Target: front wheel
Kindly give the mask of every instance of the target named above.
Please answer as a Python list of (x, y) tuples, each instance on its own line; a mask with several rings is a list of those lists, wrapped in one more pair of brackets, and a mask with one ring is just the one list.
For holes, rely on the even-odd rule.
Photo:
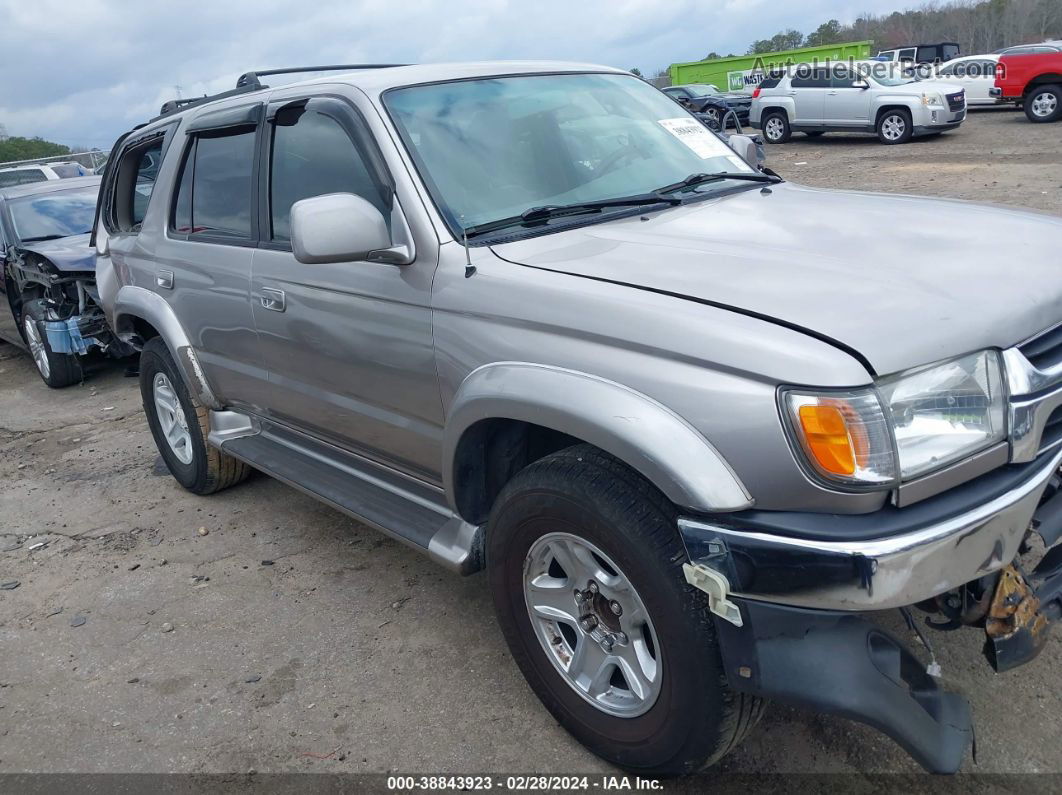
[(913, 125), (910, 112), (904, 109), (896, 109), (883, 112), (879, 118), (877, 125), (877, 134), (880, 142), (887, 145), (901, 144), (909, 142), (913, 135)]
[(29, 300), (24, 303), (21, 321), (21, 331), (38, 372), (45, 384), (54, 389), (63, 388), (82, 381), (82, 368), (78, 356), (73, 354), (58, 353), (53, 350), (48, 340), (44, 325), (46, 318), (41, 300)]
[(1033, 89), (1026, 97), (1024, 101), (1024, 111), (1029, 120), (1036, 123), (1044, 123), (1058, 121), (1062, 116), (1062, 85), (1041, 85)]
[(503, 490), (492, 511), (487, 530), (487, 568), (494, 604), (505, 639), (529, 684), (555, 719), (596, 755), (634, 772), (658, 777), (694, 772), (718, 760), (741, 740), (762, 713), (762, 701), (728, 688), (706, 595), (686, 584), (681, 567), (686, 555), (677, 532), (675, 510), (659, 492), (624, 464), (585, 444), (548, 456), (523, 469)]

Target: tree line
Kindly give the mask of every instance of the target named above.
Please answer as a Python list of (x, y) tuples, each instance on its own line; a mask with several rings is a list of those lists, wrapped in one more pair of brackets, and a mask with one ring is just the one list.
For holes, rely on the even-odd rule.
[(29, 138), (13, 136), (3, 136), (0, 140), (0, 163), (41, 158), (72, 153), (71, 149), (66, 146), (47, 141), (39, 137)]
[[(779, 32), (771, 38), (754, 41), (747, 50), (747, 55), (858, 40), (873, 40), (876, 49), (888, 49), (906, 45), (947, 41), (958, 41), (963, 52), (969, 54), (987, 53), (1003, 47), (1062, 37), (1062, 0), (954, 0), (950, 2), (930, 2), (916, 8), (881, 15), (863, 14), (849, 25), (843, 25), (836, 19), (827, 20), (806, 36), (799, 31), (791, 29)], [(707, 57), (720, 57), (714, 52)]]

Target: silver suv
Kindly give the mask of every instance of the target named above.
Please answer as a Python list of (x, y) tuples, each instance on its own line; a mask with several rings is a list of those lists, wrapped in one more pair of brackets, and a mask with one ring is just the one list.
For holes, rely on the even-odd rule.
[[(557, 720), (595, 753), (627, 769), (657, 776), (690, 772), (719, 759), (754, 726), (768, 698), (862, 721), (888, 734), (931, 771), (958, 770), (973, 735), (967, 701), (939, 686), (936, 668), (868, 617), (873, 610), (930, 610), (937, 626), (980, 626), (998, 670), (1028, 661), (1043, 647), (1062, 593), (1058, 546), (1038, 565), (1017, 556), (1035, 534), (1051, 549), (1062, 533), (1062, 291), (1057, 276), (1062, 220), (958, 202), (807, 189), (754, 168), (662, 93), (624, 71), (559, 62), (369, 67), (271, 90), (250, 73), (229, 94), (173, 107), (120, 139), (110, 160), (98, 213), (99, 287), (110, 323), (121, 338), (141, 348), (140, 386), (150, 429), (174, 478), (197, 495), (217, 492), (259, 469), (359, 519), (464, 575), (485, 568), (502, 632), (530, 685)], [(1021, 279), (1008, 268), (1021, 239)]]
[(761, 130), (768, 143), (778, 144), (787, 142), (796, 130), (815, 137), (826, 132), (874, 132), (883, 144), (903, 144), (915, 136), (932, 135), (958, 128), (965, 119), (967, 110), (965, 91), (961, 86), (937, 80), (917, 80), (893, 63), (875, 62), (838, 62), (827, 65), (797, 65), (783, 73), (768, 76), (754, 92), (750, 113), (750, 126)]

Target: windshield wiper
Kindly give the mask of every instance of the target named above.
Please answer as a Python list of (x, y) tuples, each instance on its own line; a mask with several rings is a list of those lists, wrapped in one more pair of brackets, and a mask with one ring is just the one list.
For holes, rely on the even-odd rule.
[(657, 188), (655, 192), (665, 194), (695, 187), (699, 185), (729, 179), (745, 181), (778, 183), (783, 180), (776, 175), (766, 173), (722, 172), (713, 173), (695, 173), (678, 182)]
[(39, 236), (22, 238), (21, 240), (23, 243), (32, 242), (40, 242), (61, 239), (68, 236), (67, 235), (53, 234)]
[(552, 205), (533, 207), (517, 215), (475, 225), (465, 228), (465, 235), (470, 238), (510, 227), (536, 225), (554, 219), (601, 211), (607, 209), (662, 204), (675, 205), (682, 203), (680, 199), (654, 192), (610, 199), (562, 205)]

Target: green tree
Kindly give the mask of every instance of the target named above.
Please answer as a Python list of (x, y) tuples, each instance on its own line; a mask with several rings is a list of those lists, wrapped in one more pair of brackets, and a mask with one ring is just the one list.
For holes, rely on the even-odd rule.
[(718, 52), (712, 51), (707, 54), (702, 60), (713, 60), (718, 59), (723, 57)]
[(775, 52), (799, 48), (804, 44), (804, 37), (802, 33), (794, 29), (790, 29), (778, 33), (769, 39), (757, 40), (750, 46), (747, 54), (758, 54)]
[(806, 43), (807, 46), (819, 46), (837, 43), (841, 41), (841, 33), (842, 29), (839, 21), (834, 18), (820, 25), (814, 32), (807, 36)]
[(44, 140), (40, 137), (28, 138), (11, 136), (0, 142), (0, 162), (14, 161), (41, 158), (70, 153), (70, 149), (65, 146)]
[(634, 76), (642, 77), (642, 72), (637, 67), (633, 67), (635, 68), (630, 69), (631, 74), (636, 75)]

